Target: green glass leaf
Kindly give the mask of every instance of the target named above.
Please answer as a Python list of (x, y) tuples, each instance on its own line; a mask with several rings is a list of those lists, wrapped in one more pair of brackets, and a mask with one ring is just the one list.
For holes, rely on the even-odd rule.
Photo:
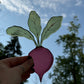
[(29, 38), (27, 39), (33, 40), (36, 45), (36, 43), (34, 37), (29, 31), (19, 26), (12, 26), (10, 27), (6, 30), (7, 34), (11, 35), (12, 36), (19, 36)]
[(39, 38), (41, 31), (41, 23), (39, 15), (34, 11), (31, 11), (29, 16), (28, 23), (30, 31), (36, 36), (38, 42), (39, 44)]
[(51, 17), (51, 18), (48, 22), (42, 33), (41, 38), (41, 45), (43, 41), (43, 40), (47, 39), (50, 35), (54, 33), (60, 28), (62, 20), (62, 16), (58, 16), (56, 17)]

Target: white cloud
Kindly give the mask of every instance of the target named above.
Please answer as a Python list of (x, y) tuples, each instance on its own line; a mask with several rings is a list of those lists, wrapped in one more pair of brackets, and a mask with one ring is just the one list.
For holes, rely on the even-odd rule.
[(69, 26), (69, 23), (62, 23), (62, 26)]
[(70, 0), (37, 0), (39, 1), (33, 0), (33, 4), (36, 5), (38, 5), (42, 8), (49, 8), (55, 10), (55, 11), (59, 9), (61, 7), (58, 5), (62, 5), (60, 4), (65, 5), (63, 4), (67, 5), (69, 4), (65, 4), (70, 2)]
[(46, 25), (48, 21), (48, 19), (46, 18), (42, 18), (41, 20), (42, 24)]
[[(17, 12), (22, 14), (25, 14), (25, 12), (30, 12), (31, 10), (34, 10), (36, 6), (39, 6), (40, 8), (46, 9), (47, 8), (47, 9), (51, 9), (51, 10), (58, 11), (59, 9), (61, 9), (60, 5), (65, 5), (65, 6), (68, 6), (70, 3), (69, 2), (71, 2), (71, 0), (33, 0), (31, 1), (31, 0), (1, 0), (1, 3), (3, 7), (5, 7), (7, 9), (11, 11)], [(69, 3), (69, 4), (68, 4)]]
[(83, 1), (81, 0), (76, 0), (76, 2), (75, 6), (79, 6), (82, 5)]
[[(21, 14), (25, 14), (30, 12), (32, 10), (36, 10), (37, 12), (41, 12), (41, 8), (43, 10), (47, 10), (45, 11), (50, 10), (48, 11), (52, 10), (56, 12), (66, 10), (63, 8), (66, 8), (72, 6), (72, 5), (74, 1), (72, 0), (1, 0), (1, 3), (2, 7), (10, 11), (16, 12)], [(74, 0), (76, 1), (75, 6), (79, 6), (79, 5), (83, 4), (83, 2), (82, 4), (83, 0)], [(62, 15), (63, 15), (65, 19), (67, 17), (67, 15), (63, 13)], [(43, 14), (45, 15), (44, 12)], [(46, 15), (45, 17), (47, 17)]]
[(2, 6), (3, 6), (7, 9), (11, 11), (16, 12), (23, 14), (25, 14), (25, 12), (29, 12), (34, 9), (33, 8), (33, 7), (30, 2), (31, 1), (25, 0), (16, 0), (18, 1), (14, 0), (1, 0), (1, 2)]
[(62, 13), (63, 18), (66, 18), (68, 16), (64, 13)]
[(72, 12), (70, 15), (71, 19), (72, 18), (78, 14)]

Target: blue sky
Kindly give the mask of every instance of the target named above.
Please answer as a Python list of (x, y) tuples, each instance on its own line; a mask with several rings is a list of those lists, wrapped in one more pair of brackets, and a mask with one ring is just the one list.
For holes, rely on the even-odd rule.
[[(62, 35), (68, 33), (67, 28), (67, 27), (69, 24), (69, 22), (73, 20), (73, 16), (78, 16), (79, 20), (80, 25), (81, 23), (81, 27), (79, 31), (79, 35), (80, 37), (84, 36), (84, 20), (83, 22), (84, 18), (84, 0), (0, 0), (1, 1), (0, 8), (0, 42), (1, 42), (5, 45), (8, 43), (6, 42), (10, 40), (10, 36), (6, 34), (6, 29), (11, 26), (15, 25), (24, 27), (24, 28), (29, 30), (28, 27), (27, 23), (30, 11), (34, 10), (35, 11), (38, 13), (41, 18), (41, 23), (42, 29), (44, 28), (47, 22), (50, 18), (50, 17), (55, 16), (61, 16), (59, 15), (63, 16), (63, 20), (61, 28), (55, 33), (51, 35), (48, 39), (43, 42), (43, 46), (44, 46), (49, 49), (53, 54), (55, 59), (55, 57), (62, 54), (62, 50), (61, 47), (58, 46), (55, 42), (59, 35)], [(20, 42), (21, 46), (22, 46), (23, 56), (28, 54), (34, 47), (35, 49), (35, 47), (34, 43), (30, 40), (26, 40), (28, 39), (21, 37), (19, 38)], [(38, 76), (35, 74), (34, 74), (29, 78), (30, 80), (29, 84), (36, 84), (34, 83), (35, 81), (36, 83), (37, 84), (40, 84), (39, 81)], [(51, 71), (52, 71), (53, 66), (44, 76), (43, 78), (43, 82), (42, 84), (51, 84), (51, 80), (47, 77), (49, 72)], [(26, 84), (28, 84), (27, 82)]]

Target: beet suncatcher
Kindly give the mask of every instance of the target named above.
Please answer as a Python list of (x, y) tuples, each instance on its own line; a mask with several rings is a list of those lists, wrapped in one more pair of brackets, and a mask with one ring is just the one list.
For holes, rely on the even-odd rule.
[[(8, 34), (12, 36), (17, 36), (26, 37), (28, 39), (32, 40), (35, 44), (36, 45), (35, 49), (34, 49), (27, 55), (30, 56), (33, 58), (34, 62), (34, 67), (33, 67), (35, 71), (38, 75), (40, 79), (41, 82), (42, 80), (43, 74), (49, 70), (53, 63), (53, 56), (49, 49), (48, 49), (43, 46), (42, 45), (43, 41), (48, 38), (51, 34), (55, 33), (61, 26), (62, 18), (64, 17), (60, 16), (55, 16), (51, 17), (47, 24), (43, 30), (41, 34), (41, 28), (42, 30), (41, 25), (40, 17), (35, 11), (31, 11), (29, 15), (28, 22), (29, 30), (27, 30), (19, 26), (17, 26), (15, 25), (10, 27), (6, 30), (7, 34)], [(40, 37), (42, 38), (39, 38)]]

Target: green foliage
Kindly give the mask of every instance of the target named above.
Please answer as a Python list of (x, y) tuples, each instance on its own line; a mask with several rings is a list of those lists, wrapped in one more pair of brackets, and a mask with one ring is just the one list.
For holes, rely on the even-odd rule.
[[(40, 39), (39, 38), (41, 31), (41, 23), (39, 15), (34, 11), (31, 11), (29, 17), (28, 22), (29, 28), (32, 33), (31, 33), (27, 30), (26, 30), (19, 26), (13, 26), (8, 28), (7, 30), (7, 34), (11, 35), (12, 36), (20, 36), (25, 37), (31, 40), (33, 40), (37, 48), (37, 46), (42, 46), (42, 44), (43, 40), (47, 39), (52, 33), (54, 33), (60, 28), (62, 20), (62, 16), (57, 16), (59, 17), (55, 16), (57, 17), (52, 17), (48, 22), (41, 35), (41, 42), (39, 41)], [(37, 39), (37, 42), (35, 39), (32, 34), (33, 33)]]
[(78, 33), (78, 29), (80, 28), (80, 23), (77, 23), (78, 19), (79, 20), (77, 16), (74, 16), (73, 20), (74, 18), (74, 21), (71, 21), (70, 24), (71, 26), (68, 27), (68, 30), (71, 32), (76, 33), (74, 34)]
[(0, 43), (0, 59), (4, 59), (10, 57), (15, 57), (16, 55), (20, 55), (21, 56), (22, 55), (22, 51), (20, 50), (21, 48), (18, 38), (19, 37), (12, 37), (10, 42), (9, 40), (8, 43), (5, 47), (4, 47), (2, 43)]
[(5, 58), (2, 56), (6, 55), (4, 53), (4, 47), (2, 43), (0, 43), (0, 59), (1, 59)]
[(22, 51), (20, 50), (21, 48), (18, 38), (19, 37), (12, 37), (10, 42), (9, 40), (8, 43), (5, 47), (5, 49), (4, 53), (9, 57), (13, 57), (17, 55), (21, 55), (20, 56), (22, 55)]
[[(78, 37), (77, 35), (79, 27), (79, 25), (75, 23), (74, 26), (72, 23), (71, 26), (72, 27), (68, 27), (70, 31), (70, 28), (71, 28), (70, 34), (62, 35), (64, 36), (59, 36), (59, 38), (56, 42), (59, 44), (61, 44), (62, 42), (63, 46), (63, 51), (64, 55), (62, 56), (60, 56), (56, 57), (56, 64), (53, 70), (53, 73), (50, 73), (49, 77), (51, 78), (52, 76), (53, 80), (53, 84), (84, 84), (84, 54), (83, 50), (84, 48), (83, 44), (84, 46), (84, 42), (83, 38)], [(77, 17), (75, 17), (74, 20), (77, 21), (78, 21)], [(74, 24), (74, 21), (73, 22)]]
[(2, 43), (0, 43), (0, 50), (3, 50), (4, 47)]

